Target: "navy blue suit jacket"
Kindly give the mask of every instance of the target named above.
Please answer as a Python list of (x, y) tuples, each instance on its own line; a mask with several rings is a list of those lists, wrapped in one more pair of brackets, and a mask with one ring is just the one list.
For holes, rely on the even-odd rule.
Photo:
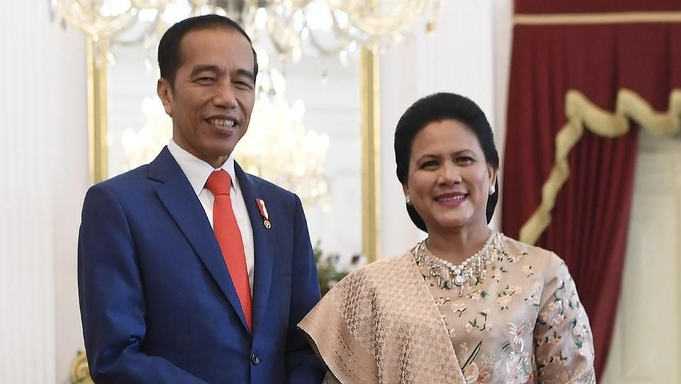
[[(322, 382), (323, 368), (301, 332), (296, 325), (316, 303), (320, 296), (315, 264), (306, 222), (299, 197), (265, 180), (244, 173), (237, 164), (235, 170), (253, 228), (255, 255), (253, 294), (253, 334), (248, 331), (238, 298), (205, 211), (183, 172), (166, 147), (153, 162), (93, 186), (88, 191), (84, 202), (78, 249), (78, 279), (80, 306), (86, 348), (91, 374), (96, 383), (135, 384), (253, 383), (264, 384), (287, 383), (305, 384)], [(262, 199), (266, 204), (272, 228), (266, 229), (255, 199)]]

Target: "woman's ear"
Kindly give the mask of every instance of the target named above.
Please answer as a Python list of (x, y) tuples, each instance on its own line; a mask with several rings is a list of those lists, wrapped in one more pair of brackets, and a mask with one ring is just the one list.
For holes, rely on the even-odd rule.
[(497, 180), (498, 172), (498, 168), (488, 164), (488, 173), (490, 184), (491, 185), (495, 185)]
[(492, 195), (495, 191), (496, 193), (496, 186), (498, 174), (498, 168), (491, 165), (488, 165), (488, 173), (490, 185), (489, 190), (489, 195)]

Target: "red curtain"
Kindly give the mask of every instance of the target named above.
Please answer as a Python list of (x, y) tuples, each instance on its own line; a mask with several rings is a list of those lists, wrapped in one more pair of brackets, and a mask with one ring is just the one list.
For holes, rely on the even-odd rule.
[[(541, 204), (543, 187), (554, 165), (557, 133), (566, 125), (566, 95), (569, 90), (579, 91), (599, 108), (615, 114), (618, 91), (625, 89), (632, 90), (648, 102), (656, 111), (667, 111), (671, 89), (681, 88), (681, 12), (681, 0), (575, 0), (568, 2), (537, 0), (515, 0), (516, 23), (514, 27), (509, 93), (504, 171), (502, 229), (507, 235), (518, 238), (522, 227)], [(568, 154), (570, 175), (557, 194), (551, 221), (536, 243), (559, 254), (566, 262), (574, 278), (592, 326), (596, 352), (596, 368), (599, 379), (604, 370), (612, 334), (619, 295), (632, 196), (634, 167), (637, 153), (638, 130), (633, 128), (628, 133), (613, 138), (601, 137), (587, 131)], [(570, 14), (566, 19), (536, 18), (541, 15)], [(663, 15), (679, 15), (679, 21), (656, 17)], [(582, 16), (598, 16), (586, 22), (579, 21)], [(519, 21), (526, 15), (538, 22)]]

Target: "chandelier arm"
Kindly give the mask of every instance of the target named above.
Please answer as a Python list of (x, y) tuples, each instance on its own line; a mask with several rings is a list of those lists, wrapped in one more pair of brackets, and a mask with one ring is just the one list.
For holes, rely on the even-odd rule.
[(56, 0), (56, 6), (57, 10), (60, 15), (65, 21), (79, 29), (89, 36), (96, 40), (110, 37), (117, 31), (134, 22), (137, 18), (138, 10), (131, 5), (126, 9), (115, 15), (109, 15), (102, 13), (100, 9), (93, 9), (89, 3), (83, 4), (83, 0)]
[(308, 16), (307, 10), (302, 10), (305, 17), (304, 22), (309, 31), (309, 40), (311, 44), (316, 50), (325, 55), (336, 55), (347, 48), (351, 44), (352, 38), (343, 28), (341, 28), (337, 18), (333, 12), (329, 11), (331, 17), (333, 34), (337, 37), (334, 38), (337, 44), (332, 48), (328, 48), (320, 42), (312, 28), (309, 27)]
[(135, 25), (131, 25), (120, 31), (119, 31), (112, 36), (111, 42), (116, 45), (128, 47), (137, 45), (141, 43), (150, 36), (153, 36), (155, 31), (158, 31), (162, 21), (162, 17), (167, 7), (163, 6), (158, 9), (154, 18), (144, 30), (137, 36), (128, 40), (124, 37), (126, 32), (130, 31)]

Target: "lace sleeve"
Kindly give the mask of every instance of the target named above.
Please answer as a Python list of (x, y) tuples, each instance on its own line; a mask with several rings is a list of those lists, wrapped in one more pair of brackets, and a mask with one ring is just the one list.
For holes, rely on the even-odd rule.
[(579, 299), (575, 285), (564, 262), (556, 254), (551, 254), (546, 272), (539, 313), (534, 333), (535, 351), (535, 356), (540, 383), (595, 383), (593, 339), (588, 318)]

